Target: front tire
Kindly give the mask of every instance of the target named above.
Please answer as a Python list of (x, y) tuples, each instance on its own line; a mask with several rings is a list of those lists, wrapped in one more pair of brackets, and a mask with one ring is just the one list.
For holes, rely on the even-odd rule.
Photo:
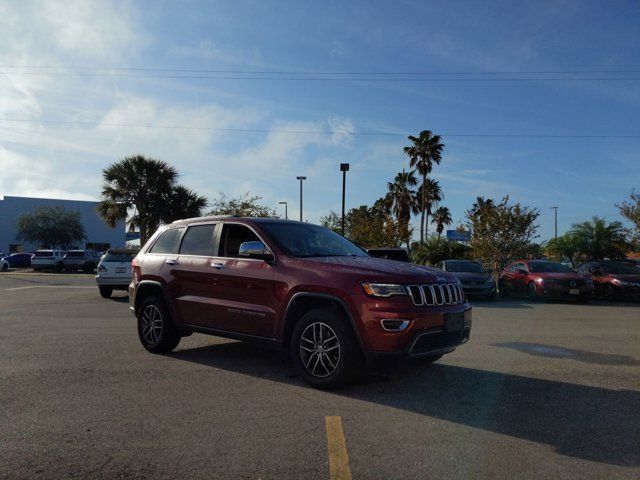
[(536, 301), (539, 297), (536, 287), (534, 282), (530, 282), (528, 285), (528, 298), (532, 301)]
[(152, 353), (167, 353), (173, 350), (179, 343), (181, 336), (172, 323), (168, 310), (163, 300), (156, 296), (151, 296), (144, 300), (138, 311), (138, 328), (139, 338), (144, 348)]
[(427, 365), (431, 364), (437, 361), (442, 358), (444, 354), (439, 354), (435, 355), (428, 355), (415, 358), (421, 363)]
[(498, 284), (498, 288), (500, 296), (504, 298), (507, 298), (509, 295), (506, 285), (504, 281), (500, 280)]
[(362, 367), (362, 356), (356, 338), (347, 320), (331, 308), (320, 308), (306, 313), (297, 323), (292, 334), (291, 345), (291, 354), (294, 365), (302, 378), (313, 387), (320, 389), (333, 389), (343, 386), (353, 380)]

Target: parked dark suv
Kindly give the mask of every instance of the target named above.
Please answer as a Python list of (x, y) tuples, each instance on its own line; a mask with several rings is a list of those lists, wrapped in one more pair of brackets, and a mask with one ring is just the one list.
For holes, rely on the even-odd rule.
[(330, 229), (310, 224), (285, 220), (225, 217), (206, 217), (179, 221), (161, 228), (148, 242), (132, 262), (132, 280), (129, 289), (131, 307), (137, 317), (139, 338), (146, 349), (154, 353), (169, 352), (177, 346), (181, 337), (196, 332), (248, 340), (260, 340), (280, 345), (288, 350), (299, 373), (311, 385), (321, 388), (333, 388), (348, 382), (365, 362), (381, 356), (408, 355), (434, 361), (469, 340), (471, 325), (471, 311), (457, 279), (451, 275), (431, 268), (370, 257), (366, 252)]

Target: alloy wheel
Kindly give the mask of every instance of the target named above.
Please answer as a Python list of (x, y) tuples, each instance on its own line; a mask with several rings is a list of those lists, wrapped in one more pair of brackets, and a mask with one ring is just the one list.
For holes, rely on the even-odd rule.
[(142, 333), (144, 340), (151, 345), (156, 344), (159, 340), (162, 333), (162, 315), (159, 308), (155, 305), (151, 304), (145, 307), (141, 315)]
[(303, 365), (308, 372), (315, 377), (324, 378), (329, 376), (334, 373), (339, 364), (341, 352), (340, 342), (334, 330), (328, 324), (321, 322), (314, 322), (307, 326), (301, 334), (299, 348), (300, 356)]

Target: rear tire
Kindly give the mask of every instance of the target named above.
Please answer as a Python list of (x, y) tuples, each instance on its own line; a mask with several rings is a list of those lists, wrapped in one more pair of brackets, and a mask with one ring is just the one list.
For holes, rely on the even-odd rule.
[(159, 297), (153, 295), (145, 298), (137, 313), (139, 338), (144, 348), (152, 353), (167, 353), (173, 350), (177, 346), (180, 341), (181, 336), (173, 324), (168, 310), (163, 300)]
[(345, 385), (353, 380), (362, 367), (362, 357), (357, 340), (346, 318), (330, 308), (319, 308), (308, 312), (302, 316), (295, 326), (292, 336), (290, 349), (293, 363), (301, 377), (310, 385), (319, 389), (334, 389)]
[(112, 294), (113, 290), (113, 287), (103, 286), (99, 286), (99, 290), (100, 294), (103, 298), (110, 298)]

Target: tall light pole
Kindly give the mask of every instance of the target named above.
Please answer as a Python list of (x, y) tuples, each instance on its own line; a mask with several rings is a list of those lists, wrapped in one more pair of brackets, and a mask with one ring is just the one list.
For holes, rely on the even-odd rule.
[(558, 234), (558, 229), (557, 218), (558, 206), (552, 206), (554, 207), (550, 207), (550, 209), (553, 209), (555, 214), (555, 237), (557, 240)]
[(295, 177), (300, 181), (300, 220), (302, 223), (303, 219), (303, 182), (308, 177), (304, 176), (299, 176)]
[(281, 204), (279, 205), (284, 205), (285, 207), (285, 219), (288, 219), (288, 203), (285, 201), (281, 201), (277, 203)]
[(343, 174), (342, 193), (342, 204), (341, 227), (341, 233), (344, 237), (345, 229), (345, 202), (346, 180), (346, 172), (349, 171), (349, 163), (340, 163), (340, 170)]

